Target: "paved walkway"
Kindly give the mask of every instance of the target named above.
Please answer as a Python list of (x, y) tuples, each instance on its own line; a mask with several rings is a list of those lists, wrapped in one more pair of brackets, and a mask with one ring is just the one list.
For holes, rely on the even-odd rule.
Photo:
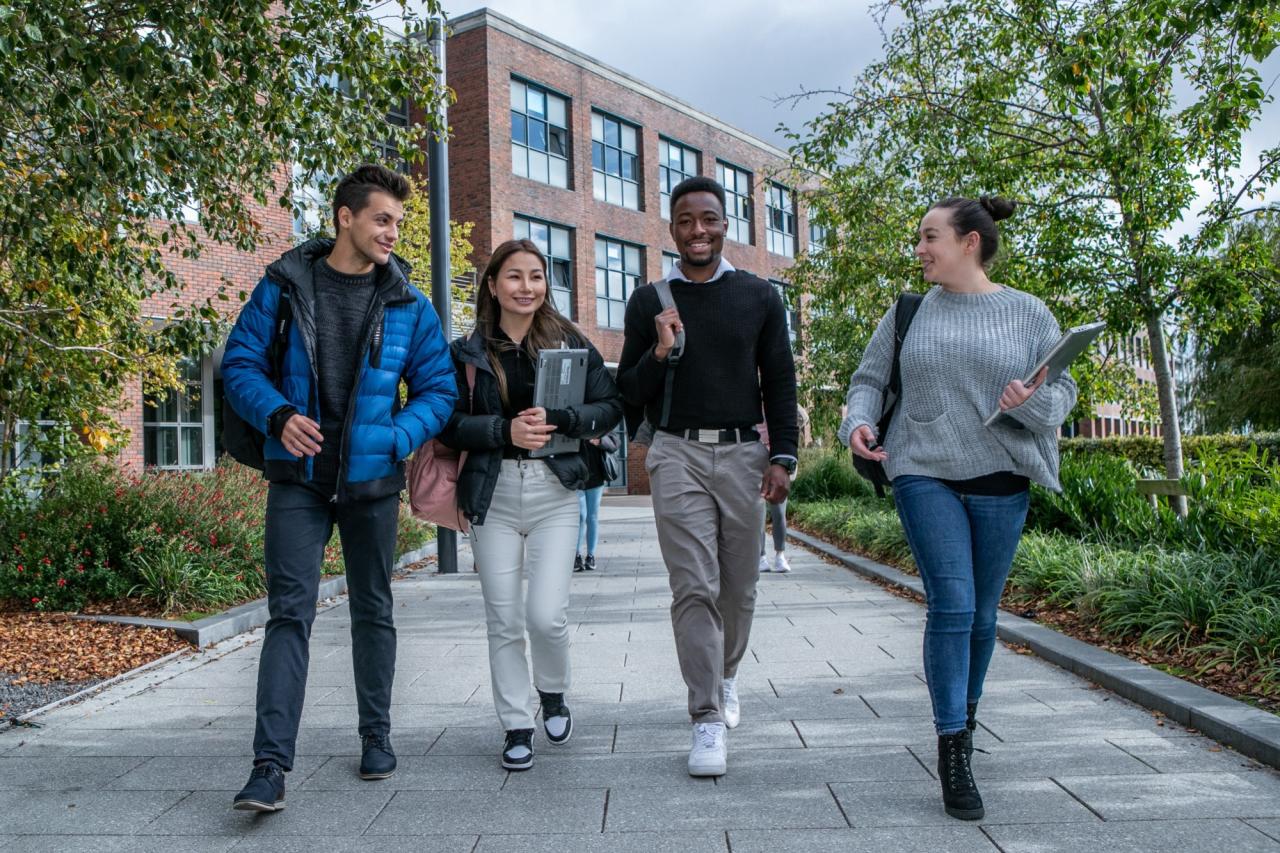
[(1034, 658), (998, 646), (983, 706), (975, 765), (989, 818), (977, 826), (951, 820), (941, 810), (927, 697), (920, 675), (921, 608), (798, 550), (792, 575), (762, 577), (750, 653), (742, 668), (743, 724), (730, 734), (730, 774), (718, 781), (689, 779), (684, 770), (689, 736), (668, 616), (669, 593), (647, 508), (607, 505), (599, 572), (575, 577), (572, 603), (575, 735), (568, 747), (539, 746), (534, 770), (508, 774), (497, 765), (501, 737), (491, 704), (480, 590), (464, 554), (463, 574), (453, 577), (416, 576), (397, 585), (400, 649), (392, 720), (401, 769), (390, 781), (360, 782), (346, 607), (341, 601), (322, 613), (315, 626), (309, 697), (286, 812), (261, 817), (229, 810), (229, 801), (248, 775), (259, 631), (159, 669), (83, 704), (44, 716), (42, 729), (0, 733), (0, 851), (415, 851), (644, 851), (972, 851), (1127, 850), (1280, 851), (1280, 777)]

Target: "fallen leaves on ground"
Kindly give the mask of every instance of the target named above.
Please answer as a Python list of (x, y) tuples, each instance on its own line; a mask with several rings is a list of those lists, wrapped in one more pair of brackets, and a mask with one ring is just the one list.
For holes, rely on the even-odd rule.
[(192, 647), (171, 631), (75, 619), (66, 614), (0, 613), (0, 671), (15, 674), (14, 685), (110, 678), (176, 651)]

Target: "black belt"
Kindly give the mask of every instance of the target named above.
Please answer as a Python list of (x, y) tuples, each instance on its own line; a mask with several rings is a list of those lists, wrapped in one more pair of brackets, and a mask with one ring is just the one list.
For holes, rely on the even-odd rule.
[(755, 428), (711, 429), (672, 429), (660, 428), (660, 431), (675, 435), (689, 440), (707, 444), (744, 443), (759, 441), (760, 437)]

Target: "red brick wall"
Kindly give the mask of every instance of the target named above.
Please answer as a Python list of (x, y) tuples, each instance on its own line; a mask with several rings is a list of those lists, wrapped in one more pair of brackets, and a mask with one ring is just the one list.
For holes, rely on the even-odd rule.
[[(494, 245), (511, 238), (514, 214), (522, 214), (573, 228), (575, 319), (610, 363), (621, 355), (623, 332), (596, 327), (594, 241), (597, 233), (643, 246), (646, 280), (662, 277), (662, 253), (676, 251), (665, 220), (661, 218), (657, 169), (659, 136), (668, 137), (700, 151), (700, 173), (715, 179), (717, 159), (726, 161), (753, 172), (753, 246), (726, 241), (725, 257), (736, 267), (767, 277), (784, 278), (793, 261), (766, 251), (765, 190), (768, 174), (786, 166), (777, 155), (608, 77), (493, 27), (468, 29), (449, 39), (447, 56), (449, 83), (458, 94), (458, 103), (451, 109), (450, 176), (452, 214), (455, 219), (474, 222), (473, 238), (476, 266), (481, 266)], [(510, 163), (510, 81), (513, 75), (561, 93), (569, 99), (570, 147), (570, 187), (566, 190), (514, 175)], [(591, 117), (594, 108), (640, 126), (640, 212), (595, 200), (592, 193)], [(643, 450), (632, 446), (628, 458), (629, 492), (648, 493)], [(797, 248), (805, 246), (808, 222), (797, 208)]]
[[(145, 302), (143, 313), (147, 317), (164, 318), (172, 316), (175, 303), (183, 306), (199, 304), (216, 295), (225, 280), (229, 302), (214, 302), (229, 320), (234, 320), (242, 304), (237, 295), (240, 290), (250, 293), (263, 274), (265, 266), (292, 247), (292, 217), (289, 210), (275, 205), (263, 208), (255, 205), (254, 214), (261, 227), (261, 238), (257, 252), (247, 254), (213, 242), (203, 244), (200, 259), (193, 261), (174, 253), (165, 263), (186, 285), (181, 292), (156, 295)], [(131, 432), (130, 441), (121, 456), (121, 463), (129, 468), (140, 469), (143, 462), (143, 414), (141, 377), (135, 377), (125, 386), (119, 419)], [(288, 186), (290, 168), (281, 164), (276, 173), (276, 197)]]

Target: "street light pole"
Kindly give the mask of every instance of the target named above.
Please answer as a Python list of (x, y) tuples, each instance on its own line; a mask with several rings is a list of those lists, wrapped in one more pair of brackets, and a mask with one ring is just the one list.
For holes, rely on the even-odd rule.
[[(446, 340), (452, 340), (451, 304), (450, 224), (447, 132), (447, 105), (442, 97), (436, 104), (436, 131), (430, 135), (428, 146), (428, 190), (429, 194), (432, 300)], [(455, 530), (437, 526), (438, 571), (443, 574), (457, 573), (457, 539)], [(437, 92), (443, 92), (446, 80), (445, 61), (445, 20), (442, 14), (432, 20), (430, 42), (439, 75)]]

